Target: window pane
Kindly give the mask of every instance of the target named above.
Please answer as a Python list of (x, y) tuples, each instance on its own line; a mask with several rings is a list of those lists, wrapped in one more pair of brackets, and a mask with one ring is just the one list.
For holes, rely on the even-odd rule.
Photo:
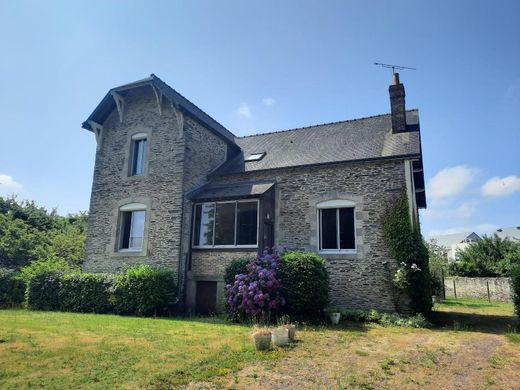
[(215, 245), (234, 245), (235, 237), (234, 238), (235, 230), (235, 211), (236, 203), (234, 202), (232, 203), (217, 203), (216, 208), (215, 233)]
[(237, 245), (257, 245), (257, 212), (258, 202), (238, 202), (237, 205)]
[(355, 249), (355, 237), (354, 214), (354, 208), (339, 208), (340, 220), (340, 249)]
[(132, 212), (123, 212), (121, 215), (121, 238), (120, 249), (128, 249), (129, 247), (130, 234), (131, 224)]
[(195, 207), (194, 226), (194, 230), (193, 245), (195, 246), (199, 246), (200, 244), (200, 238), (201, 218), (201, 213), (202, 205), (198, 203)]
[(133, 160), (133, 164), (132, 175), (142, 175), (144, 172), (144, 166), (146, 159), (146, 149), (147, 141), (148, 140), (144, 139), (134, 141)]
[(338, 249), (337, 236), (337, 223), (336, 219), (337, 215), (337, 209), (320, 209), (321, 221), (321, 249)]
[(133, 211), (132, 214), (131, 230), (130, 237), (129, 248), (134, 249), (138, 249), (142, 248), (144, 233), (145, 211)]
[(213, 245), (213, 227), (215, 212), (215, 208), (213, 203), (206, 203), (201, 205), (200, 206), (200, 215), (198, 225), (198, 240), (195, 239), (196, 245), (202, 246)]

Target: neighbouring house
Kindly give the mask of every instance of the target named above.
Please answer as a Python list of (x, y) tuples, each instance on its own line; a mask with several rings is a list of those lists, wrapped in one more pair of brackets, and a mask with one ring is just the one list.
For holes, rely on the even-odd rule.
[(452, 234), (432, 236), (430, 239), (430, 241), (434, 242), (441, 247), (446, 251), (449, 262), (454, 262), (456, 259), (457, 252), (465, 250), (470, 244), (475, 242), (481, 240), (480, 236), (474, 232), (462, 232)]
[(520, 242), (520, 226), (515, 226), (517, 227), (500, 228), (496, 230), (495, 234), (496, 234), (502, 239), (508, 239), (515, 242)]
[(418, 110), (405, 110), (405, 91), (397, 73), (389, 89), (391, 113), (270, 133), (238, 137), (153, 74), (148, 78), (111, 89), (81, 127), (94, 133), (97, 143), (84, 269), (93, 272), (111, 272), (140, 261), (174, 269), (177, 274), (182, 307), (187, 311), (205, 313), (223, 310), (224, 268), (233, 258), (254, 255), (273, 245), (318, 253), (326, 259), (330, 277), (332, 304), (341, 307), (393, 310), (393, 302), (388, 282), (388, 269), (398, 265), (389, 256), (382, 229), (383, 215), (395, 198), (405, 190), (409, 200), (411, 222), (418, 223), (418, 208), (426, 208)]

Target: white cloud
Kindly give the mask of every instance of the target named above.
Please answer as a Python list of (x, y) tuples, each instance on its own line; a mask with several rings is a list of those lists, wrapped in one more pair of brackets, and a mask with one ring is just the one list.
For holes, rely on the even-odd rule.
[(502, 197), (510, 195), (517, 191), (520, 191), (520, 178), (514, 175), (502, 178), (498, 177), (494, 177), (490, 179), (482, 186), (481, 191), (484, 196), (489, 197)]
[(467, 167), (467, 166), (460, 165), (458, 166), (446, 168), (438, 172), (428, 183), (428, 194), (433, 198), (440, 198), (451, 197), (460, 194), (474, 179), (478, 173), (477, 169)]
[(276, 102), (275, 98), (267, 97), (262, 100), (262, 103), (267, 106), (273, 106)]
[(19, 191), (22, 189), (22, 185), (14, 180), (11, 176), (4, 174), (0, 174), (0, 192), (5, 193), (11, 193), (15, 191)]
[(466, 219), (471, 217), (475, 213), (478, 202), (474, 200), (462, 202), (458, 207), (453, 208), (449, 208), (444, 205), (438, 205), (432, 206), (422, 211), (422, 215), (426, 218), (434, 218), (438, 219), (449, 218), (461, 218)]
[(458, 233), (465, 232), (475, 232), (480, 235), (485, 234), (490, 234), (496, 230), (499, 226), (492, 224), (480, 224), (476, 225), (459, 226), (455, 227), (446, 229), (439, 229), (430, 231), (428, 237), (442, 235)]
[(245, 118), (251, 118), (251, 115), (252, 117), (250, 106), (245, 103), (241, 103), (236, 112), (237, 112), (238, 115)]

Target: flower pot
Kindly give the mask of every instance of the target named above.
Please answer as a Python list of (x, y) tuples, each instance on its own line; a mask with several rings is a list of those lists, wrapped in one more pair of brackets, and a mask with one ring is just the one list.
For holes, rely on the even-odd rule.
[(432, 303), (434, 306), (437, 301), (437, 297), (434, 295), (432, 295)]
[(289, 339), (289, 333), (288, 329), (284, 328), (278, 328), (272, 331), (272, 340), (274, 345), (280, 347), (284, 347), (288, 345)]
[(271, 346), (271, 333), (264, 333), (260, 334), (257, 334), (253, 335), (253, 337), (255, 345), (257, 351), (263, 351), (270, 350)]
[(341, 317), (341, 313), (337, 312), (332, 312), (334, 313), (330, 313), (330, 319), (332, 324), (334, 325), (338, 325)]
[(287, 325), (282, 326), (288, 330), (288, 337), (290, 342), (294, 342), (295, 339), (296, 325), (292, 324), (287, 324)]

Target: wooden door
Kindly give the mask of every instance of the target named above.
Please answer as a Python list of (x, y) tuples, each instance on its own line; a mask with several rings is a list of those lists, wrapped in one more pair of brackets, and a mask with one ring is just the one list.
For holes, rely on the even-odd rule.
[(196, 289), (196, 313), (198, 314), (207, 315), (216, 313), (217, 284), (217, 282), (207, 281), (198, 281)]

